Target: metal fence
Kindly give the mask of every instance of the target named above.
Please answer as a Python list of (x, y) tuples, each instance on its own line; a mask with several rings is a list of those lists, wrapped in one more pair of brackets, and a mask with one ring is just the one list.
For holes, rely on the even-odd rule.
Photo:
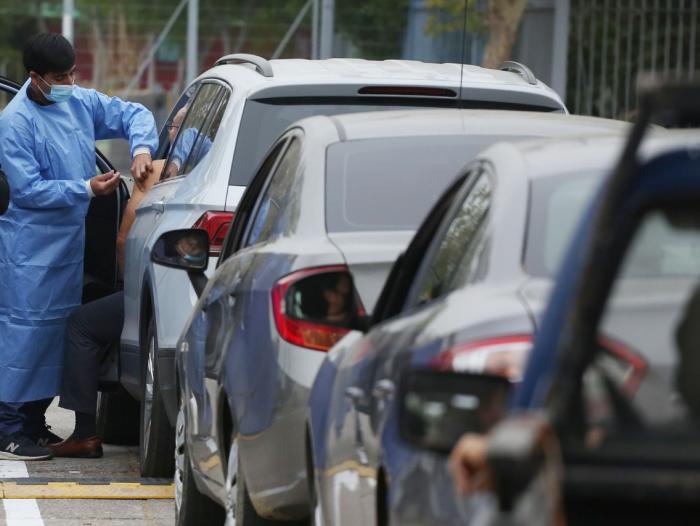
[(687, 78), (696, 73), (700, 62), (700, 0), (572, 0), (571, 7), (567, 100), (569, 107), (576, 113), (627, 119), (633, 118), (636, 106), (636, 77), (641, 72), (649, 72), (673, 78)]

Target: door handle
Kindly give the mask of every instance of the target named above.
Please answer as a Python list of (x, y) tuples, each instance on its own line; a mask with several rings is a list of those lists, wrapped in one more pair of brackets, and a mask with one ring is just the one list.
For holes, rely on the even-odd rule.
[(164, 212), (165, 205), (165, 201), (156, 201), (150, 204), (150, 206), (153, 211), (160, 213)]
[(350, 400), (353, 404), (357, 404), (363, 400), (364, 396), (364, 391), (360, 388), (356, 386), (349, 386), (345, 391), (345, 397)]
[(372, 395), (377, 399), (384, 400), (390, 397), (394, 394), (395, 390), (395, 386), (394, 382), (388, 379), (382, 379), (377, 382), (374, 386), (372, 391)]

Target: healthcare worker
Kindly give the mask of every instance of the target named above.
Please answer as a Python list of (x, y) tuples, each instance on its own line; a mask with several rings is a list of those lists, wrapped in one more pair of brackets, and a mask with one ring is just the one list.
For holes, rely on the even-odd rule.
[(58, 394), (62, 375), (63, 347), (66, 319), (81, 302), (84, 244), (84, 221), (92, 196), (110, 194), (119, 184), (119, 173), (95, 175), (95, 141), (99, 139), (128, 138), (133, 161), (130, 169), (138, 186), (152, 170), (151, 156), (157, 147), (158, 140), (153, 115), (141, 105), (122, 101), (75, 85), (75, 53), (71, 44), (59, 34), (42, 33), (32, 38), (24, 49), (23, 61), (30, 78), (0, 115), (0, 166), (6, 174), (11, 192), (10, 207), (0, 219), (0, 459), (37, 460), (52, 457), (46, 444), (61, 441), (46, 425), (44, 414), (52, 398)]

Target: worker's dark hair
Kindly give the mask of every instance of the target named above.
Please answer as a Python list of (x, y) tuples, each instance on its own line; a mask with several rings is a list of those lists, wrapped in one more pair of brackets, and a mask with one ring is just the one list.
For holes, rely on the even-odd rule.
[(71, 69), (75, 63), (75, 52), (70, 42), (62, 35), (58, 33), (39, 33), (30, 38), (25, 46), (23, 54), (23, 60), (24, 66), (27, 72), (34, 71), (40, 75), (48, 73), (62, 73)]

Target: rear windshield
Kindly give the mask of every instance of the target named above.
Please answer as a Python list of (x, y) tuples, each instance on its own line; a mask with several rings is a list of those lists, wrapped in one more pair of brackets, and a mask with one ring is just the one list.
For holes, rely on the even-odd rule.
[(326, 186), (326, 224), (328, 232), (338, 232), (415, 230), (438, 197), (469, 160), (486, 147), (498, 141), (516, 140), (523, 137), (503, 136), (484, 136), (464, 135), (373, 139), (349, 141), (334, 144), (329, 147), (327, 153)]
[(573, 233), (580, 220), (585, 208), (601, 180), (601, 173), (562, 174), (533, 180), (532, 186), (525, 256), (525, 267), (528, 274), (540, 277), (554, 277)]
[[(271, 144), (277, 139), (288, 126), (300, 119), (317, 115), (330, 115), (371, 111), (408, 109), (420, 107), (455, 107), (455, 100), (427, 99), (406, 99), (376, 98), (368, 99), (329, 97), (324, 98), (296, 97), (292, 98), (273, 98), (258, 100), (248, 100), (245, 106), (238, 136), (229, 184), (233, 185), (246, 186), (250, 183), (257, 168)], [(555, 111), (551, 108), (484, 101), (462, 101), (461, 106), (478, 109), (511, 109), (537, 111)]]

